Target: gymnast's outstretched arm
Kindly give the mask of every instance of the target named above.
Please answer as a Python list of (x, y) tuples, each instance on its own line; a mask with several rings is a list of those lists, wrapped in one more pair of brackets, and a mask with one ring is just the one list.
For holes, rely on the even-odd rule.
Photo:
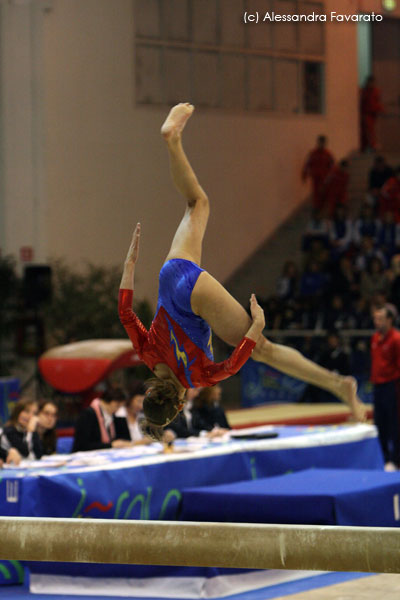
[(140, 320), (132, 310), (132, 306), (134, 283), (134, 277), (135, 265), (138, 258), (141, 227), (139, 222), (134, 231), (129, 249), (124, 263), (124, 267), (120, 287), (118, 307), (119, 315), (120, 319), (128, 334), (137, 353), (141, 356), (142, 351), (148, 337), (148, 332)]
[(125, 289), (134, 290), (134, 279), (135, 265), (137, 261), (139, 253), (141, 226), (138, 222), (133, 233), (132, 238), (124, 264), (123, 274), (121, 280), (120, 289)]

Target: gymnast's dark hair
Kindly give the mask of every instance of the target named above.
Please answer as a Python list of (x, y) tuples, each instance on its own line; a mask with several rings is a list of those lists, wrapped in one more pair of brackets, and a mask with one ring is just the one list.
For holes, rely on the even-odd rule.
[(179, 399), (176, 387), (171, 381), (157, 378), (150, 378), (145, 384), (147, 391), (143, 404), (143, 410), (145, 417), (140, 424), (143, 433), (158, 441), (162, 439), (164, 427), (174, 420), (179, 411)]

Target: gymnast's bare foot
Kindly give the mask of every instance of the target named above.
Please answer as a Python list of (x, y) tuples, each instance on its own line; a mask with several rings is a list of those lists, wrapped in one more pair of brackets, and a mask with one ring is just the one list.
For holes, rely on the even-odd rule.
[(188, 120), (193, 112), (194, 106), (189, 103), (180, 103), (173, 107), (170, 112), (161, 129), (161, 133), (165, 140), (170, 140), (179, 137)]
[(342, 386), (343, 392), (342, 399), (349, 407), (355, 420), (359, 422), (365, 422), (367, 419), (367, 408), (364, 403), (362, 403), (358, 397), (357, 392), (357, 384), (356, 380), (352, 377), (344, 377), (342, 381)]

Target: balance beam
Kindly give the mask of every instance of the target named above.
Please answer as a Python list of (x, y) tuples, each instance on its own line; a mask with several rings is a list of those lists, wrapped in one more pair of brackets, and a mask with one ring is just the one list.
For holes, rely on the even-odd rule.
[(37, 561), (99, 563), (245, 568), (392, 573), (400, 573), (400, 529), (394, 528), (297, 525), (282, 525), (229, 523), (79, 519), (10, 517), (0, 517), (0, 559)]

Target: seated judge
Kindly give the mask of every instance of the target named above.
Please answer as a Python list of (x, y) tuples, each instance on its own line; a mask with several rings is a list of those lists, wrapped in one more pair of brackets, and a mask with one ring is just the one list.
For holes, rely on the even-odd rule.
[(206, 429), (207, 431), (211, 432), (213, 431), (215, 436), (221, 435), (229, 430), (230, 428), (224, 409), (221, 407), (220, 402), (222, 394), (222, 390), (221, 386), (217, 384), (215, 386), (203, 388), (195, 399), (192, 413), (195, 421), (198, 419)]
[(196, 398), (202, 388), (188, 388), (186, 392), (185, 401), (182, 411), (180, 411), (175, 419), (169, 423), (165, 431), (171, 436), (171, 441), (175, 438), (182, 438), (195, 437), (199, 436), (202, 430), (205, 430), (205, 426), (197, 419), (193, 420), (192, 412), (194, 399)]
[(126, 420), (116, 417), (115, 414), (126, 400), (126, 396), (122, 389), (116, 386), (110, 386), (104, 393), (101, 398), (95, 398), (88, 408), (84, 409), (78, 418), (75, 429), (73, 448), (73, 452), (112, 448), (122, 448), (132, 446)]
[(144, 383), (139, 380), (135, 380), (128, 386), (128, 398), (123, 406), (118, 409), (116, 416), (119, 419), (124, 419), (127, 425), (132, 445), (140, 445), (152, 443), (152, 439), (144, 434), (140, 426), (140, 421), (143, 415), (143, 402), (145, 397), (146, 389)]
[(1, 437), (0, 445), (7, 454), (6, 459), (10, 460), (9, 454), (12, 449), (16, 451), (11, 453), (12, 458), (12, 462), (18, 464), (22, 458), (31, 460), (40, 459), (43, 454), (43, 447), (39, 436), (37, 432), (38, 412), (38, 403), (33, 398), (22, 398), (16, 402), (12, 410), (9, 421), (5, 425)]
[(18, 451), (14, 448), (9, 448), (11, 449), (7, 451), (0, 447), (0, 468), (2, 468), (4, 464), (8, 464), (19, 465), (19, 462), (20, 464), (22, 458)]
[(54, 400), (44, 399), (39, 402), (38, 420), (36, 429), (42, 442), (43, 452), (44, 455), (50, 455), (56, 453), (57, 439), (56, 428), (58, 413), (58, 405)]

